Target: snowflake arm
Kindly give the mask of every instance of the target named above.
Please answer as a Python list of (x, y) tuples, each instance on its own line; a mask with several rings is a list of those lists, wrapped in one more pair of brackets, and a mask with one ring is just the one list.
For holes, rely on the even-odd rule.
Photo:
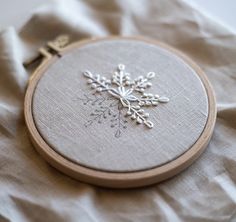
[(86, 71), (82, 74), (88, 78), (87, 83), (90, 84), (91, 84), (91, 88), (96, 90), (98, 92), (105, 91), (103, 90), (108, 90), (110, 85), (111, 85), (111, 81), (104, 77), (102, 77), (98, 74), (94, 76), (90, 71)]
[(143, 109), (141, 109), (141, 107), (137, 105), (131, 105), (129, 101), (124, 99), (121, 99), (121, 101), (122, 105), (128, 109), (126, 113), (127, 116), (131, 116), (131, 119), (134, 120), (139, 124), (144, 124), (149, 128), (153, 128), (154, 124), (150, 121), (146, 119), (149, 117), (149, 113), (145, 113)]
[(117, 98), (119, 98), (119, 92), (115, 89), (111, 87), (110, 88), (111, 82), (111, 81), (104, 77), (102, 77), (98, 74), (97, 74), (94, 76), (90, 71), (86, 71), (82, 74), (84, 74), (84, 76), (88, 78), (88, 79), (87, 83), (91, 85), (91, 88), (96, 90), (98, 92), (107, 91), (113, 96)]
[(158, 105), (159, 102), (164, 103), (165, 103), (169, 102), (169, 98), (165, 97), (166, 96), (162, 96), (156, 95), (158, 94), (154, 95), (150, 93), (149, 94), (143, 93), (143, 94), (140, 99), (138, 97), (137, 99), (139, 103), (140, 106), (154, 106)]
[(113, 119), (111, 119), (111, 128), (116, 128), (115, 137), (118, 138), (121, 136), (122, 132), (122, 130), (126, 129), (127, 127), (126, 125), (128, 121), (125, 119), (124, 118), (121, 112), (121, 111), (123, 107), (123, 105), (119, 102), (118, 101), (117, 108), (118, 109), (116, 114), (114, 116), (113, 114)]
[(104, 96), (101, 94), (97, 94), (93, 93), (91, 94), (84, 94), (83, 97), (78, 97), (75, 99), (81, 100), (85, 106), (86, 105), (89, 104), (93, 106), (96, 105), (102, 105), (102, 103), (106, 100)]
[(129, 75), (130, 75), (129, 73), (125, 72), (125, 65), (121, 64), (119, 64), (117, 70), (113, 75), (112, 79), (112, 83), (113, 83), (119, 86), (120, 87), (125, 87), (130, 79)]
[(127, 84), (129, 84), (135, 92), (136, 91), (140, 93), (143, 93), (146, 89), (152, 86), (152, 83), (148, 80), (150, 80), (155, 77), (155, 73), (154, 72), (150, 72), (144, 77), (145, 76), (140, 76), (137, 78), (132, 82), (128, 82)]
[(106, 119), (106, 113), (107, 113), (111, 112), (109, 108), (110, 107), (105, 107), (101, 106), (99, 109), (95, 109), (91, 114), (90, 113), (91, 119), (86, 122), (85, 125), (87, 127), (91, 125), (95, 122), (101, 123), (102, 121), (102, 119)]

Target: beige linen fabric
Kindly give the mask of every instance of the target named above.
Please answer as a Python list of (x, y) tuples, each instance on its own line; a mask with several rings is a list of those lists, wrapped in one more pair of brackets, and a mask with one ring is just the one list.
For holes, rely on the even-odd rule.
[[(32, 110), (36, 126), (40, 134), (51, 147), (65, 157), (79, 164), (96, 169), (115, 172), (124, 172), (148, 169), (165, 164), (183, 154), (197, 141), (205, 127), (208, 116), (208, 100), (205, 88), (195, 70), (174, 54), (162, 48), (136, 40), (101, 40), (97, 42), (88, 44), (63, 56), (47, 70), (38, 83), (33, 96)], [(143, 107), (150, 115), (149, 119), (154, 123), (154, 127), (150, 129), (141, 124), (137, 124), (128, 117), (124, 117), (126, 109), (122, 109), (120, 115), (117, 105), (118, 100), (108, 96), (109, 94), (105, 92), (96, 95), (96, 99), (90, 94), (94, 93), (83, 74), (84, 70), (90, 70), (93, 74), (98, 73), (110, 80), (119, 63), (124, 63), (131, 79), (135, 79), (151, 71), (155, 71), (156, 75), (151, 81), (153, 85), (145, 92), (168, 96), (170, 103), (161, 103), (157, 106)], [(119, 118), (127, 121), (125, 129), (121, 128), (121, 135), (118, 139), (114, 134), (119, 127), (118, 121), (112, 121)], [(94, 104), (85, 100), (87, 95), (94, 101), (100, 97), (100, 101)], [(110, 99), (105, 101), (101, 104), (101, 97)], [(89, 120), (92, 120), (92, 124), (85, 127)], [(109, 125), (117, 123), (113, 128)], [(98, 118), (97, 113), (103, 117)], [(134, 92), (133, 95), (141, 96)], [(96, 116), (90, 116), (91, 112)]]
[[(19, 34), (10, 28), (1, 33), (0, 38), (0, 202), (0, 221), (91, 221), (196, 221), (236, 221), (236, 215), (236, 90), (235, 86), (236, 80), (236, 36), (224, 28), (181, 1), (162, 0), (144, 1), (125, 0), (121, 1), (57, 1), (53, 6), (41, 8), (24, 27)], [(29, 140), (23, 118), (23, 100), (26, 84), (29, 76), (21, 63), (36, 53), (36, 49), (48, 40), (52, 39), (62, 33), (70, 33), (75, 40), (93, 36), (105, 36), (110, 34), (133, 35), (142, 35), (161, 40), (177, 48), (195, 60), (207, 74), (216, 92), (218, 111), (218, 117), (213, 137), (206, 151), (196, 163), (179, 175), (165, 182), (146, 188), (130, 190), (116, 190), (100, 188), (78, 182), (63, 175), (48, 165), (34, 150)]]

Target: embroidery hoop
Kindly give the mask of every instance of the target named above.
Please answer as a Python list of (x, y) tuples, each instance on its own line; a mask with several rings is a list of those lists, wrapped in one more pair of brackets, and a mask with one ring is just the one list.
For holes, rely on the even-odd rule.
[[(146, 39), (139, 37), (109, 37), (105, 38), (93, 38), (73, 43), (65, 47), (63, 41), (56, 45), (53, 41), (47, 44), (47, 48), (42, 48), (39, 50), (42, 57), (42, 61), (38, 67), (33, 73), (29, 81), (25, 97), (24, 108), (25, 121), (28, 129), (31, 140), (35, 148), (48, 163), (63, 173), (81, 181), (96, 185), (114, 188), (129, 188), (145, 186), (165, 180), (177, 174), (192, 164), (200, 155), (204, 151), (210, 140), (214, 127), (216, 119), (216, 106), (215, 97), (211, 86), (204, 72), (193, 62), (186, 56), (174, 49), (162, 43), (152, 40)], [(177, 55), (185, 61), (188, 65), (194, 69), (200, 78), (205, 88), (208, 99), (209, 113), (206, 125), (201, 135), (194, 145), (186, 151), (183, 155), (164, 165), (154, 168), (142, 171), (125, 173), (109, 172), (101, 171), (85, 167), (68, 160), (52, 149), (43, 139), (35, 126), (34, 119), (32, 112), (32, 104), (33, 94), (38, 82), (50, 65), (60, 59), (60, 57), (74, 49), (90, 43), (102, 40), (117, 39), (121, 39), (138, 40), (163, 47), (164, 48)]]

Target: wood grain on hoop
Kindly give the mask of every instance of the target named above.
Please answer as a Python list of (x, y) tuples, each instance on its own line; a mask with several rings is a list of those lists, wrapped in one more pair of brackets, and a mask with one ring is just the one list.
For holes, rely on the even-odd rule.
[[(108, 37), (100, 40), (118, 39), (133, 39), (148, 42), (146, 43), (157, 45), (167, 49), (180, 57), (190, 66), (195, 70), (204, 85), (208, 97), (209, 115), (204, 129), (200, 137), (192, 147), (182, 155), (174, 160), (164, 165), (151, 169), (142, 171), (126, 173), (117, 173), (101, 171), (88, 168), (74, 163), (65, 158), (51, 148), (40, 135), (35, 125), (32, 113), (32, 100), (35, 88), (41, 77), (50, 65), (59, 59), (56, 55), (45, 59), (38, 69), (34, 72), (33, 77), (30, 81), (26, 92), (24, 108), (26, 124), (30, 134), (31, 139), (35, 147), (40, 154), (53, 166), (68, 175), (81, 181), (101, 186), (117, 188), (123, 188), (138, 187), (152, 184), (166, 179), (175, 175), (190, 165), (205, 149), (211, 137), (214, 127), (216, 116), (216, 105), (213, 91), (205, 75), (198, 66), (194, 64), (191, 60), (182, 54), (166, 45), (165, 44), (137, 37)], [(100, 39), (91, 39), (82, 41), (72, 44), (61, 51), (60, 54), (62, 55), (69, 52), (73, 49), (94, 42), (99, 41)]]

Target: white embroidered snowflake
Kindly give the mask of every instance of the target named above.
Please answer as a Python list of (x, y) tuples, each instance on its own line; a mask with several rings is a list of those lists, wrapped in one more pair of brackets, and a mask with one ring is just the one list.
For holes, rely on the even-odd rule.
[[(117, 71), (113, 75), (111, 80), (101, 76), (98, 74), (95, 75), (88, 71), (83, 72), (84, 76), (88, 79), (88, 84), (90, 84), (92, 89), (94, 89), (98, 92), (106, 92), (113, 96), (113, 97), (118, 99), (124, 108), (127, 109), (126, 115), (131, 117), (132, 120), (136, 120), (137, 124), (145, 124), (149, 128), (153, 128), (153, 124), (149, 119), (148, 121), (149, 114), (142, 109), (143, 106), (156, 106), (159, 102), (166, 103), (170, 100), (164, 96), (160, 97), (160, 96), (156, 94), (154, 95), (150, 93), (145, 93), (145, 89), (152, 87), (151, 79), (155, 77), (155, 72), (149, 72), (145, 77), (140, 75), (137, 79), (132, 80), (129, 73), (125, 72), (125, 66), (119, 63)], [(141, 95), (140, 97), (136, 96), (135, 93), (136, 92)]]

